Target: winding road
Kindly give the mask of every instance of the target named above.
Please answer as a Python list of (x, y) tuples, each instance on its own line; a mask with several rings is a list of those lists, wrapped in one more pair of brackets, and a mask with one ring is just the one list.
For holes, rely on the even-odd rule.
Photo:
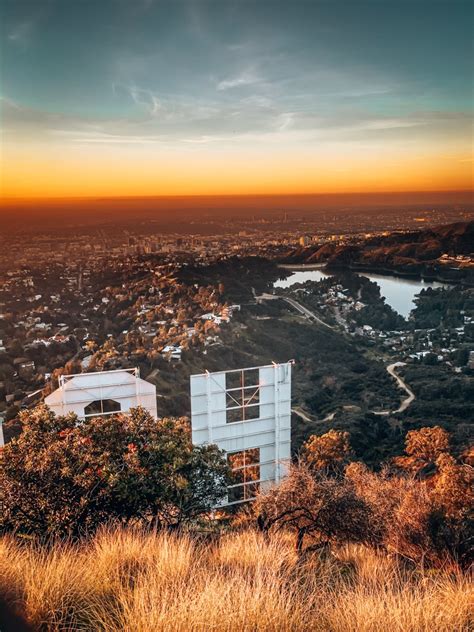
[[(390, 376), (396, 380), (398, 387), (406, 392), (407, 397), (401, 401), (400, 405), (396, 410), (378, 411), (368, 411), (379, 416), (387, 416), (393, 414), (404, 412), (416, 398), (415, 394), (402, 378), (396, 372), (396, 368), (407, 365), (405, 362), (397, 361), (387, 366), (386, 369)], [(253, 287), (252, 290), (254, 296), (257, 301), (282, 299), (307, 318), (313, 320), (330, 329), (336, 330), (336, 327), (329, 325), (323, 321), (310, 310), (293, 299), (288, 297), (265, 293), (257, 296)], [(299, 408), (295, 407), (291, 411), (305, 421), (310, 422), (320, 422), (331, 421), (334, 417), (336, 412), (331, 413), (321, 420), (316, 420), (311, 418)]]
[(336, 414), (336, 412), (333, 412), (329, 414), (324, 418), (321, 420), (317, 420), (310, 417), (299, 408), (297, 407), (291, 409), (291, 410), (294, 414), (302, 419), (307, 422), (314, 423), (316, 422), (321, 423), (332, 421)]
[[(384, 416), (404, 412), (416, 398), (415, 394), (399, 375), (395, 372), (397, 367), (406, 366), (405, 362), (398, 361), (387, 366), (386, 369), (389, 374), (396, 380), (398, 387), (407, 393), (407, 397), (401, 401), (400, 405), (396, 410), (378, 411), (368, 411), (375, 415)], [(312, 423), (320, 423), (330, 421), (335, 417), (336, 411), (329, 414), (322, 420), (318, 420), (310, 417), (298, 407), (296, 407), (291, 409), (293, 413), (305, 421)]]
[(404, 381), (396, 372), (397, 367), (405, 366), (407, 363), (398, 361), (387, 366), (386, 369), (389, 374), (397, 381), (398, 387), (402, 389), (407, 393), (407, 397), (402, 401), (398, 409), (391, 411), (371, 411), (376, 415), (388, 415), (397, 413), (404, 412), (416, 398), (415, 394), (413, 392), (410, 388)]

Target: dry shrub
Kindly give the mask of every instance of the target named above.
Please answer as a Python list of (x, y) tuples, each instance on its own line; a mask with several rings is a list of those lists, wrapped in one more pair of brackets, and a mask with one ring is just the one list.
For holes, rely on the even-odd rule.
[(225, 568), (240, 568), (264, 570), (269, 567), (273, 571), (288, 569), (294, 566), (299, 559), (293, 545), (293, 538), (289, 532), (282, 532), (272, 539), (264, 539), (260, 533), (250, 529), (241, 533), (231, 533), (222, 537), (214, 553), (214, 559)]
[(440, 508), (441, 507), (449, 518), (460, 519), (466, 518), (471, 514), (474, 503), (474, 469), (470, 466), (466, 464), (458, 464), (452, 456), (447, 454), (441, 454), (436, 461), (437, 469), (437, 473), (434, 479), (433, 497)]
[(367, 587), (370, 586), (376, 587), (382, 584), (386, 584), (399, 577), (403, 569), (399, 562), (394, 556), (388, 555), (380, 549), (379, 550), (369, 549), (363, 546), (348, 545), (344, 545), (334, 550), (334, 556), (341, 562), (348, 564), (353, 564), (357, 570), (357, 575), (358, 581)]
[(88, 576), (93, 570), (84, 564), (84, 560), (75, 547), (67, 543), (58, 543), (48, 549), (31, 543), (16, 543), (11, 539), (1, 552), (0, 579), (2, 590), (8, 601), (32, 623), (35, 629), (44, 630), (77, 629), (84, 622), (89, 620), (91, 601), (94, 597), (94, 588), (88, 581)]
[(186, 576), (191, 570), (195, 553), (195, 546), (190, 538), (179, 539), (165, 532), (160, 534), (158, 547), (156, 532), (148, 532), (138, 529), (103, 528), (95, 537), (92, 544), (92, 553), (95, 557), (100, 574), (102, 585), (107, 584), (114, 588), (116, 582), (126, 586), (137, 578), (143, 569), (151, 565), (156, 569), (156, 575), (167, 581), (176, 581)]
[(0, 545), (0, 580), (2, 588), (10, 587), (9, 593), (37, 630), (68, 631), (136, 632), (241, 631), (347, 631), (378, 632), (382, 630), (401, 632), (468, 630), (470, 625), (469, 599), (473, 596), (466, 576), (442, 571), (432, 572), (401, 567), (395, 559), (356, 544), (333, 549), (335, 555), (322, 560), (316, 555), (297, 559), (291, 537), (284, 531), (267, 535), (251, 531), (227, 535), (212, 543), (195, 542), (191, 537), (108, 528), (103, 530), (92, 539), (78, 543), (58, 543), (46, 548), (5, 538)]
[(303, 549), (304, 538), (309, 535), (323, 543), (334, 541), (341, 542), (367, 542), (371, 540), (370, 511), (365, 501), (358, 497), (351, 481), (347, 479), (330, 477), (324, 473), (315, 471), (304, 463), (290, 466), (289, 475), (277, 486), (270, 489), (259, 495), (254, 504), (254, 511), (258, 517), (258, 521), (264, 530), (285, 528), (297, 532), (297, 548), (300, 553)]
[(393, 458), (393, 463), (401, 469), (416, 475), (423, 474), (424, 470), (429, 470), (433, 468), (435, 463), (440, 456), (449, 453), (450, 446), (449, 433), (438, 425), (433, 427), (424, 427), (420, 429), (409, 431), (405, 438), (405, 455)]
[(432, 427), (424, 427), (418, 430), (409, 431), (406, 436), (405, 443), (405, 451), (407, 455), (421, 459), (428, 463), (435, 462), (440, 455), (449, 451), (449, 432), (438, 426)]
[(335, 632), (379, 632), (383, 631), (398, 632), (455, 632), (468, 631), (472, 622), (471, 615), (472, 591), (468, 582), (459, 579), (455, 581), (447, 577), (428, 578), (412, 576), (408, 581), (396, 575), (386, 581), (360, 582), (352, 589), (340, 590), (332, 595), (338, 609), (331, 605), (323, 608), (320, 614), (325, 623), (326, 629)]
[(472, 540), (472, 522), (471, 518), (473, 502), (472, 473), (467, 466), (456, 464), (453, 458), (445, 453), (437, 459), (438, 471), (431, 479), (421, 480), (412, 477), (395, 475), (386, 469), (379, 473), (370, 472), (367, 467), (360, 463), (352, 463), (346, 469), (346, 477), (354, 484), (357, 494), (370, 507), (372, 528), (380, 543), (387, 551), (396, 553), (415, 562), (425, 562), (440, 566), (455, 560), (466, 566), (470, 565), (471, 553), (469, 544)]
[[(284, 580), (296, 563), (296, 554), (285, 533), (269, 542), (259, 533), (250, 531), (224, 537), (215, 544), (193, 544), (189, 537), (152, 536), (142, 557), (145, 561), (133, 583), (116, 585), (117, 604), (112, 623), (101, 605), (95, 618), (102, 621), (103, 628), (108, 631), (129, 630), (133, 632), (144, 632), (150, 630), (275, 630), (288, 623), (287, 629), (296, 629), (302, 616), (302, 610), (307, 611), (308, 603), (297, 604), (292, 585)], [(169, 548), (184, 547), (185, 555), (176, 551), (176, 559), (181, 559), (178, 570), (169, 565), (172, 558), (164, 556), (165, 572), (160, 561), (162, 545)], [(182, 563), (184, 558), (189, 560), (189, 567)]]

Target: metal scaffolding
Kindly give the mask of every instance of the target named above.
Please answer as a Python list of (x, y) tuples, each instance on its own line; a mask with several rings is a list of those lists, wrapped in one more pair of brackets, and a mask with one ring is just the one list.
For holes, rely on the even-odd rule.
[[(286, 464), (290, 460), (291, 408), (291, 369), (293, 361), (285, 363), (237, 369), (191, 376), (191, 413), (193, 442), (197, 445), (213, 443), (225, 451), (234, 472), (242, 472), (241, 480), (229, 488), (229, 497), (236, 498), (235, 488), (240, 488), (242, 498), (227, 500), (222, 504), (235, 504), (252, 499), (252, 494), (247, 494), (247, 488), (255, 492), (260, 486), (264, 487), (278, 482), (286, 472)], [(258, 462), (255, 462), (255, 450), (258, 450)], [(232, 467), (233, 462), (239, 462), (238, 467)], [(251, 475), (246, 475), (247, 469)]]

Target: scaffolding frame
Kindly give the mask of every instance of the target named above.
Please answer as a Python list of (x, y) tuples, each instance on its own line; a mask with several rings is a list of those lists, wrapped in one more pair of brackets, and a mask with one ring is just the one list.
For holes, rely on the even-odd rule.
[[(112, 415), (129, 410), (133, 406), (143, 406), (156, 417), (156, 389), (152, 384), (144, 382), (140, 377), (140, 368), (126, 368), (121, 369), (64, 375), (59, 377), (59, 388), (50, 395), (56, 396), (50, 404), (60, 414), (66, 414), (72, 410), (82, 419), (98, 416)], [(95, 401), (102, 402), (106, 400), (115, 400), (120, 406), (120, 411), (102, 412), (90, 414), (85, 414), (85, 407)], [(155, 396), (149, 389), (155, 389)]]
[[(259, 479), (231, 485), (228, 489), (255, 484), (266, 486), (278, 483), (286, 471), (286, 463), (290, 460), (291, 440), (291, 368), (294, 361), (215, 372), (207, 372), (191, 376), (191, 413), (193, 442), (198, 445), (214, 443), (229, 455), (255, 448), (259, 448), (259, 464), (253, 463), (235, 469), (241, 470), (247, 467), (259, 466)], [(258, 382), (246, 380), (248, 373), (258, 371)], [(229, 412), (241, 411), (241, 419), (237, 420), (229, 419)], [(245, 499), (231, 502), (226, 501), (221, 504), (237, 504), (251, 499)], [(230, 385), (229, 375), (235, 381), (236, 374), (238, 385)], [(250, 412), (257, 410), (257, 416), (253, 416)]]

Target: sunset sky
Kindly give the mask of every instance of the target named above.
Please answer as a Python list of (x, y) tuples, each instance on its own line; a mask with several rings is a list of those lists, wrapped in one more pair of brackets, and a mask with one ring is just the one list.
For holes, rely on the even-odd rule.
[(291, 1), (35, 0), (0, 0), (1, 192), (4, 197), (120, 196), (299, 193), (370, 191), (457, 190), (472, 188), (472, 108), (473, 104), (472, 49), (473, 3), (455, 0)]

